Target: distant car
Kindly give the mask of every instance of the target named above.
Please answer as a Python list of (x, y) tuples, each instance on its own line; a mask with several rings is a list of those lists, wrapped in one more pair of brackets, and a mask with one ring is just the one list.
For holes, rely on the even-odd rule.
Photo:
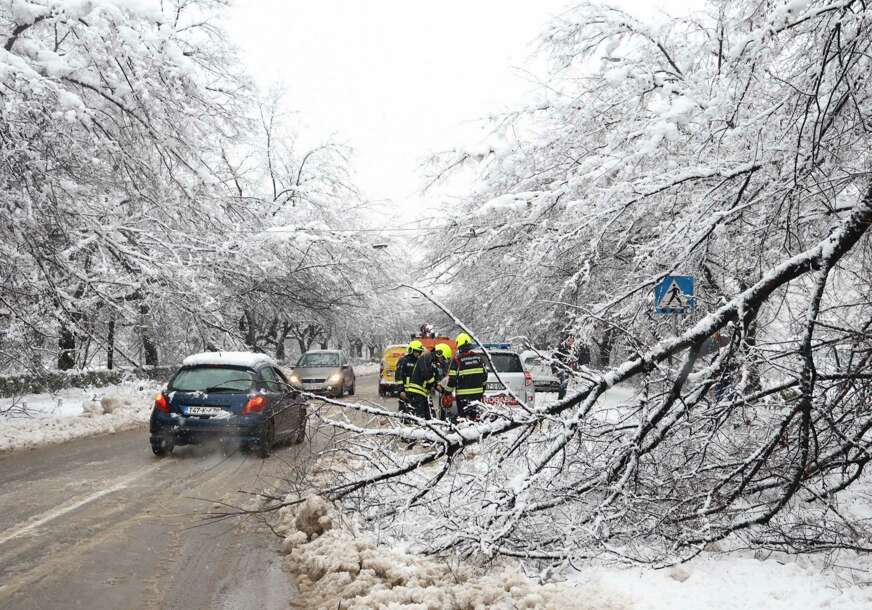
[(355, 394), (356, 375), (346, 355), (340, 350), (310, 350), (302, 355), (292, 370), (289, 380), (292, 386), (300, 388), (307, 392), (319, 393), (338, 398), (347, 392), (350, 396)]
[(525, 369), (518, 353), (509, 349), (487, 349), (502, 380), (502, 383), (496, 376), (490, 366), (485, 388), (485, 395), (481, 401), (486, 404), (496, 404), (514, 406), (519, 404), (508, 392), (506, 385), (525, 405), (532, 408), (535, 404), (535, 389), (533, 379), (529, 372)]
[(399, 359), (407, 353), (407, 345), (389, 345), (384, 351), (380, 362), (379, 379), (379, 396), (387, 396), (399, 394), (402, 389), (401, 384), (395, 379), (396, 366)]
[[(520, 355), (525, 368), (529, 371), (533, 379), (534, 385), (537, 392), (560, 392), (560, 381), (556, 375), (551, 371), (551, 365), (542, 358), (534, 351), (524, 351)], [(540, 352), (549, 357), (550, 353)]]
[(209, 352), (189, 356), (171, 378), (166, 388), (156, 396), (150, 420), (150, 442), (153, 453), (159, 457), (171, 453), (176, 445), (196, 444), (211, 439), (220, 440), (225, 448), (234, 445), (255, 449), (260, 457), (268, 458), (275, 443), (285, 440), (297, 444), (304, 439), (306, 427), (306, 403), (290, 386), (275, 362), (264, 354), (241, 352)]

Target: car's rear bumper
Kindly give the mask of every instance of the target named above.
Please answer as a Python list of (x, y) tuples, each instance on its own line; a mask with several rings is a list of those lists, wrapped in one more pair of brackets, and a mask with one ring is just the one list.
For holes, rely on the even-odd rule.
[(169, 441), (177, 445), (196, 444), (210, 440), (221, 439), (232, 439), (244, 443), (256, 443), (259, 438), (263, 419), (262, 415), (233, 416), (222, 418), (211, 418), (189, 417), (156, 411), (151, 415), (150, 426), (150, 436), (152, 442), (161, 441)]
[(401, 384), (397, 383), (392, 380), (383, 379), (379, 381), (379, 387), (382, 392), (387, 393), (393, 393), (397, 394), (403, 389)]

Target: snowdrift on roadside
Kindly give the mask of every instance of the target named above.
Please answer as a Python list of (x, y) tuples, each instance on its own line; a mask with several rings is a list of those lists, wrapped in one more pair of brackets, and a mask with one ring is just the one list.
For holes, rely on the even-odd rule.
[(872, 592), (859, 581), (869, 568), (865, 560), (853, 570), (826, 568), (817, 557), (756, 558), (743, 553), (703, 557), (667, 570), (590, 565), (564, 583), (537, 584), (509, 565), (493, 567), (485, 573), (462, 562), (444, 562), (383, 547), (353, 533), (339, 523), (335, 512), (323, 498), (312, 496), (299, 506), (281, 508), (278, 530), (284, 537), (283, 548), (291, 572), (296, 576), (299, 595), (295, 607), (357, 610), (381, 608), (467, 610), (516, 608), (598, 610), (759, 610), (795, 609), (862, 610), (872, 607)]
[(357, 610), (380, 608), (454, 610), (532, 608), (590, 610), (630, 610), (630, 606), (622, 595), (612, 592), (606, 594), (596, 585), (537, 584), (512, 567), (505, 567), (482, 574), (464, 565), (455, 565), (384, 548), (339, 526), (334, 512), (321, 497), (309, 497), (301, 506), (282, 508), (278, 531), (284, 535), (283, 549), (288, 555), (288, 564), (297, 581), (300, 598), (294, 601), (298, 607)]
[(20, 397), (13, 404), (13, 399), (0, 399), (0, 452), (36, 447), (64, 442), (93, 435), (119, 432), (137, 427), (148, 421), (151, 411), (153, 394), (161, 387), (158, 382), (138, 381), (96, 389), (72, 389), (50, 394), (33, 394)]

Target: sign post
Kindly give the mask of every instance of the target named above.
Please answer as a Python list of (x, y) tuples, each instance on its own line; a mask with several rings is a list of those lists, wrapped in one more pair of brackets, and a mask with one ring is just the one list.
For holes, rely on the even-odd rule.
[[(667, 275), (655, 285), (654, 298), (655, 314), (670, 315), (673, 322), (672, 326), (673, 334), (677, 336), (678, 328), (678, 315), (688, 313), (694, 309), (696, 304), (695, 290), (695, 282), (693, 276), (681, 275)], [(672, 366), (672, 355), (669, 359), (670, 366)]]

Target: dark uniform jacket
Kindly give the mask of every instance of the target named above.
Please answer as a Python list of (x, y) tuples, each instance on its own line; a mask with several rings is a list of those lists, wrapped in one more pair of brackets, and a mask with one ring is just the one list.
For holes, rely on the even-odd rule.
[(407, 394), (415, 394), (423, 396), (429, 396), (431, 390), (441, 377), (441, 369), (434, 353), (427, 351), (420, 356), (415, 363), (414, 367), (405, 384), (405, 390)]
[(462, 350), (452, 359), (448, 372), (448, 383), (445, 390), (455, 393), (458, 399), (473, 400), (478, 400), (484, 395), (486, 382), (488, 374), (484, 356), (470, 349)]
[(397, 361), (395, 373), (395, 382), (404, 387), (414, 367), (417, 357), (411, 353), (407, 353)]

